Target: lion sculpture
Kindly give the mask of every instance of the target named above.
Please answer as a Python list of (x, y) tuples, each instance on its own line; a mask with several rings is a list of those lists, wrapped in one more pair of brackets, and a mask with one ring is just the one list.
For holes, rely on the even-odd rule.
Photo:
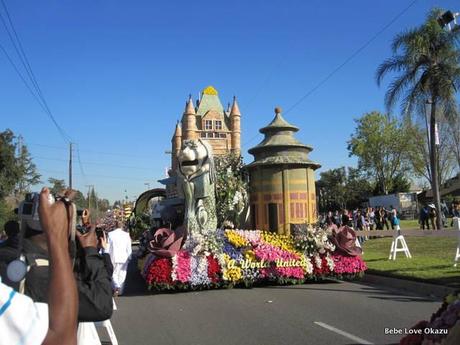
[(217, 225), (215, 191), (215, 170), (211, 146), (200, 139), (197, 140), (185, 140), (178, 156), (177, 183), (177, 188), (179, 196), (185, 199), (185, 203), (184, 224), (187, 232), (187, 239), (185, 244), (185, 248), (194, 248), (203, 238), (211, 235), (216, 231)]

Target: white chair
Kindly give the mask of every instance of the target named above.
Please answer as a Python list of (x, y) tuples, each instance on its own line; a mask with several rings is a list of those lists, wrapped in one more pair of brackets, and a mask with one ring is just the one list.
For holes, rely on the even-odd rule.
[(404, 236), (400, 234), (400, 231), (397, 231), (393, 237), (393, 238), (390, 251), (389, 260), (396, 260), (396, 256), (397, 252), (404, 252), (407, 258), (412, 258), (409, 249), (405, 240)]
[(457, 263), (460, 258), (460, 218), (456, 217), (454, 217), (453, 220), (453, 224), (454, 230), (456, 230), (458, 234), (458, 240), (456, 252), (454, 260), (454, 267), (457, 267)]

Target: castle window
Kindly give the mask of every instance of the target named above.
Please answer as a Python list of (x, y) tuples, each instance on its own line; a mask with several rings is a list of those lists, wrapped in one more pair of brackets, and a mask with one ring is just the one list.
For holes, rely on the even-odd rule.
[(215, 129), (218, 130), (222, 130), (222, 121), (220, 120), (216, 120), (215, 123)]
[(205, 120), (205, 130), (212, 130), (213, 126), (212, 128), (212, 120)]
[(226, 133), (216, 133), (216, 137), (222, 138), (226, 138)]
[(201, 138), (206, 138), (206, 132), (201, 132)]
[(206, 137), (208, 138), (212, 138), (215, 136), (213, 134), (215, 133), (210, 132), (206, 132)]

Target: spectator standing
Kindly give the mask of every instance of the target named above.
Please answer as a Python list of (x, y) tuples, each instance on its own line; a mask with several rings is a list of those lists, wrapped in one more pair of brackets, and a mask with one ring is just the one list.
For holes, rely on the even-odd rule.
[(123, 294), (124, 286), (126, 278), (128, 265), (132, 252), (131, 239), (128, 233), (123, 230), (121, 222), (117, 221), (115, 225), (117, 227), (108, 234), (108, 244), (106, 252), (109, 253), (113, 266), (113, 274), (112, 279), (114, 294), (116, 296)]
[(436, 224), (436, 220), (437, 216), (436, 209), (433, 203), (428, 205), (429, 209), (429, 214), (428, 212), (430, 222), (433, 230), (437, 230)]
[(381, 207), (379, 212), (380, 214), (381, 219), (382, 223), (382, 231), (384, 228), (385, 227), (387, 231), (388, 229), (389, 231), (390, 227), (388, 223), (388, 212), (383, 208), (385, 207)]
[(429, 208), (426, 206), (428, 205), (424, 205), (422, 209), (420, 211), (419, 218), (419, 222), (422, 230), (425, 230), (425, 227), (428, 231), (429, 229)]
[(340, 214), (338, 210), (336, 210), (334, 216), (334, 222), (337, 227), (340, 227), (341, 225), (341, 218)]

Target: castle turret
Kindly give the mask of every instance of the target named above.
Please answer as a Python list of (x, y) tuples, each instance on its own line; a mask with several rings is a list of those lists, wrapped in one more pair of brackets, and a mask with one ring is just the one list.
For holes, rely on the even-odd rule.
[(192, 97), (190, 96), (188, 101), (187, 101), (185, 109), (182, 120), (182, 125), (184, 130), (183, 137), (184, 140), (193, 139), (197, 139), (198, 137), (198, 129), (196, 123), (196, 114), (193, 102)]
[(231, 127), (231, 148), (232, 152), (239, 155), (240, 154), (241, 142), (241, 126), (240, 122), (241, 116), (237, 101), (236, 102), (236, 97), (234, 97), (233, 102), (230, 113)]
[(177, 157), (181, 149), (182, 141), (182, 130), (181, 125), (179, 121), (177, 121), (175, 132), (172, 138), (172, 145), (171, 162), (171, 166), (173, 171), (175, 171), (177, 167)]

